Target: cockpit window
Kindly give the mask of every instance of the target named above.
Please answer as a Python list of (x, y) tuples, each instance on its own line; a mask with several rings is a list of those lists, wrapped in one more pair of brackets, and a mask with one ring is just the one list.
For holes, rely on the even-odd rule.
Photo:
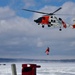
[(42, 20), (42, 17), (41, 17), (36, 20), (39, 22), (43, 21)]

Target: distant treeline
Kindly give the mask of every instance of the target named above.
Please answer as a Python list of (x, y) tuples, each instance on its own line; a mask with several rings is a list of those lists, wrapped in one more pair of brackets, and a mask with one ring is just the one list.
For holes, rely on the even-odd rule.
[(75, 59), (64, 59), (56, 60), (52, 60), (40, 59), (29, 59), (19, 58), (21, 59), (17, 58), (0, 58), (0, 62), (24, 62), (22, 61), (31, 62), (67, 62), (65, 63), (71, 62), (75, 62)]

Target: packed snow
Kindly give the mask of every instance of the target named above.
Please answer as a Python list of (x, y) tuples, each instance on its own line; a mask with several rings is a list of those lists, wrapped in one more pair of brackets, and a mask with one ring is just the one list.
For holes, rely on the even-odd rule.
[(52, 63), (47, 62), (39, 63), (41, 62), (35, 63), (37, 62), (27, 63), (23, 63), (25, 62), (21, 63), (23, 62), (18, 63), (20, 62), (16, 63), (3, 63), (5, 64), (1, 63), (0, 66), (0, 75), (12, 75), (11, 64), (16, 64), (17, 74), (18, 75), (22, 75), (22, 64), (36, 64), (42, 66), (39, 68), (37, 68), (36, 75), (75, 75), (75, 63), (54, 63), (50, 62)]

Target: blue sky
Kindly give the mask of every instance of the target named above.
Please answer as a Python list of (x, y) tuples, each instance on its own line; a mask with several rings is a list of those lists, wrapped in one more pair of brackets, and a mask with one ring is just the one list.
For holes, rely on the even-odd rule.
[[(45, 59), (56, 59), (61, 58), (59, 59), (66, 58), (75, 58), (75, 29), (70, 28), (64, 29), (63, 28), (61, 32), (60, 33), (59, 28), (48, 28), (47, 25), (44, 29), (40, 26), (42, 25), (38, 26), (36, 23), (35, 24), (33, 20), (38, 18), (39, 17), (43, 15), (39, 14), (38, 14), (25, 11), (22, 10), (23, 8), (35, 10), (46, 12), (48, 12), (50, 13), (57, 9), (57, 8), (62, 7), (62, 9), (56, 13), (63, 14), (74, 14), (75, 12), (75, 1), (73, 0), (40, 0), (38, 3), (38, 0), (0, 0), (0, 58), (31, 58), (40, 59), (38, 58)], [(70, 16), (72, 15), (67, 16), (63, 16), (61, 15), (56, 17), (61, 17), (66, 23), (73, 24), (73, 19), (75, 19), (75, 16)], [(50, 54), (48, 57), (45, 53), (45, 49), (48, 47), (50, 47)]]

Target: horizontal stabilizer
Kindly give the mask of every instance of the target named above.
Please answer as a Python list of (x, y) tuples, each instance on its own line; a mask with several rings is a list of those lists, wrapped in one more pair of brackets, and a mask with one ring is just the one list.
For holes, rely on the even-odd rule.
[(72, 28), (75, 28), (75, 24), (74, 25), (73, 23)]

